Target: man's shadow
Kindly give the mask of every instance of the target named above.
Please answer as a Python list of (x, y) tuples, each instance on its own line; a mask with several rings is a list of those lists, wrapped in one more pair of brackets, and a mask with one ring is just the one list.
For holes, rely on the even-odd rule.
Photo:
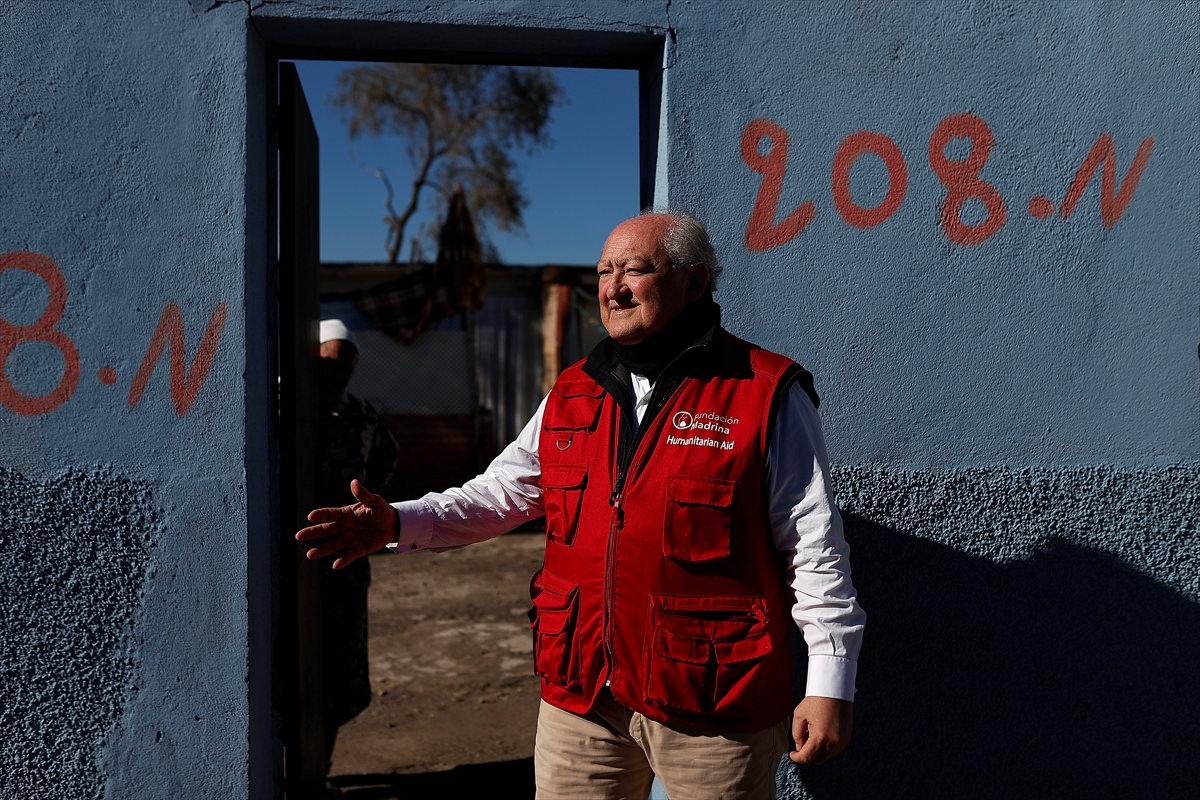
[[(959, 798), (1192, 798), (1200, 785), (1200, 605), (1107, 555), (1058, 539), (1022, 560), (1000, 564), (844, 514), (856, 585), (868, 618), (855, 703), (855, 731), (848, 751), (818, 767), (781, 767), (778, 798), (840, 800)], [(532, 758), (415, 775), (361, 775), (334, 779), (347, 797), (370, 799), (475, 796), (533, 796)], [(804, 648), (797, 636), (797, 692), (804, 691)]]
[(463, 765), (448, 770), (413, 774), (380, 774), (348, 775), (331, 778), (330, 783), (341, 791), (344, 797), (359, 800), (416, 800), (427, 798), (438, 800), (456, 800), (460, 798), (534, 798), (533, 758), (529, 757), (510, 761)]
[(819, 767), (781, 767), (779, 798), (1010, 798), (1196, 797), (1200, 786), (1200, 605), (1110, 556), (1058, 539), (1024, 559), (1003, 565), (883, 527), (848, 513), (844, 522), (852, 553), (855, 583), (868, 620), (860, 663), (852, 745), (843, 755)]

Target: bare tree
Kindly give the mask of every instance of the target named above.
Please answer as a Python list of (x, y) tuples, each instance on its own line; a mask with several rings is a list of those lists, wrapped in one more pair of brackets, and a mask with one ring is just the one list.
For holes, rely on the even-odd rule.
[(403, 137), (414, 174), (406, 205), (399, 211), (393, 204), (394, 190), (383, 170), (375, 170), (387, 188), (387, 263), (395, 264), (404, 245), (407, 226), (418, 209), (425, 189), (432, 189), (445, 202), (458, 184), (464, 188), (471, 211), (482, 228), (490, 224), (504, 231), (523, 228), (522, 212), (528, 203), (515, 170), (514, 153), (532, 153), (549, 144), (547, 127), (552, 109), (562, 99), (562, 90), (548, 69), (495, 66), (410, 64), (382, 64), (350, 68), (340, 75), (333, 103), (342, 109), (352, 139), (365, 135), (393, 134)]

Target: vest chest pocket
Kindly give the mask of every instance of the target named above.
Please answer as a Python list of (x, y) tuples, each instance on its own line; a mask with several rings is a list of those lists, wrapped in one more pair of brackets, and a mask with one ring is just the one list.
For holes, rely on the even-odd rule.
[(753, 713), (763, 698), (765, 658), (772, 650), (763, 601), (755, 597), (687, 597), (656, 595), (651, 598), (650, 641), (646, 650), (645, 702), (675, 711), (737, 715)]
[(544, 464), (560, 461), (579, 463), (587, 458), (587, 440), (598, 424), (600, 411), (603, 400), (603, 390), (592, 382), (575, 381), (556, 384), (553, 390), (542, 420), (541, 459)]
[(541, 480), (548, 538), (567, 546), (572, 545), (578, 525), (584, 490), (587, 482), (587, 470), (585, 466), (577, 465), (543, 463)]
[(557, 383), (552, 392), (554, 396), (546, 408), (542, 423), (544, 430), (557, 432), (562, 436), (570, 437), (573, 432), (593, 431), (596, 427), (603, 398), (603, 389), (591, 381), (574, 381)]
[(668, 478), (665, 514), (663, 529), (663, 551), (665, 556), (681, 562), (705, 562), (730, 556), (732, 512), (735, 485), (733, 481), (714, 478), (673, 475)]
[(574, 644), (577, 612), (578, 586), (540, 571), (531, 582), (532, 607), (529, 614), (533, 633), (534, 672), (548, 682), (571, 688), (579, 685), (579, 670), (577, 649)]

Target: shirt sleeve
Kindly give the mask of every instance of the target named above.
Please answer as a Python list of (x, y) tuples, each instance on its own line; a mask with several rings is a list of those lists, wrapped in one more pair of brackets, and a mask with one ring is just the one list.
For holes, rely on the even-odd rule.
[(865, 621), (851, 578), (848, 548), (828, 477), (829, 466), (820, 419), (810, 398), (799, 384), (792, 384), (780, 402), (767, 450), (767, 476), (771, 525), (777, 548), (784, 554), (794, 596), (793, 617), (807, 643), (808, 659), (806, 694), (853, 701), (858, 658)]
[(544, 513), (538, 453), (538, 439), (546, 401), (544, 397), (536, 412), (515, 440), (496, 457), (484, 472), (459, 487), (440, 492), (431, 492), (416, 500), (391, 503), (397, 514), (398, 540), (386, 547), (397, 552), (450, 549), (496, 537)]

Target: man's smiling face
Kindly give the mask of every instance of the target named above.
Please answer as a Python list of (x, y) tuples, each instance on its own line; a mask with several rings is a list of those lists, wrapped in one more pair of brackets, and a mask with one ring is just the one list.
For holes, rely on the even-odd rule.
[(686, 270), (673, 268), (661, 244), (672, 222), (667, 215), (647, 215), (625, 221), (615, 228), (606, 241), (597, 267), (599, 276), (598, 295), (601, 319), (608, 333), (615, 341), (626, 345), (635, 344), (659, 331), (680, 314), (686, 305), (701, 295), (708, 282), (705, 270)]

